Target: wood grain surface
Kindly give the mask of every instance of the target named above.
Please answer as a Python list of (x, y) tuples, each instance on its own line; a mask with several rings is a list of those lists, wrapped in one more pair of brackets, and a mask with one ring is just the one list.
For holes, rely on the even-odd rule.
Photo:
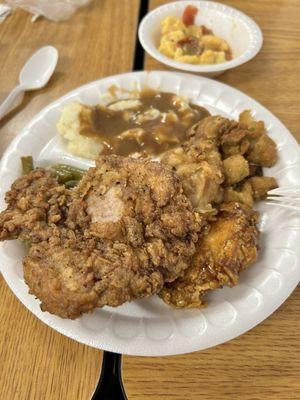
[[(124, 357), (123, 371), (125, 387), (130, 400), (152, 399), (259, 400), (300, 400), (300, 347), (299, 342), (300, 320), (300, 292), (299, 287), (280, 308), (264, 322), (244, 335), (218, 347), (187, 355), (161, 358)], [(20, 107), (0, 122), (0, 149), (2, 153), (7, 145), (23, 126), (42, 108), (50, 102), (78, 85), (112, 74), (128, 71), (132, 69), (139, 0), (96, 0), (88, 7), (81, 10), (70, 20), (59, 24), (41, 19), (32, 25), (29, 15), (19, 10), (0, 25), (0, 102), (16, 82), (19, 71), (24, 62), (33, 51), (42, 45), (53, 44), (59, 49), (60, 57), (57, 71), (47, 87), (41, 91), (29, 93)], [(0, 277), (0, 400), (86, 400), (90, 398), (98, 378), (101, 362), (101, 352), (75, 342), (55, 332), (36, 319), (11, 293), (4, 281)], [(300, 0), (229, 0), (225, 2), (243, 11), (255, 19), (262, 28), (265, 40), (263, 48), (257, 57), (245, 65), (222, 75), (219, 79), (241, 90), (258, 100), (280, 118), (300, 141), (299, 99), (300, 87)], [(164, 69), (164, 66), (147, 56), (145, 62), (146, 69)], [(165, 2), (158, 0), (150, 0), (150, 8)]]
[(0, 122), (0, 147), (2, 151), (21, 128), (43, 107), (67, 92), (85, 83), (110, 75), (132, 70), (134, 49), (135, 51), (136, 28), (139, 4), (139, 0), (127, 0), (120, 2), (116, 0), (96, 0), (86, 7), (79, 10), (75, 16), (68, 21), (57, 23), (40, 18), (35, 23), (31, 23), (31, 15), (22, 11), (17, 11), (0, 26), (0, 74), (1, 78), (0, 91), (0, 101), (12, 89), (17, 82), (20, 70), (24, 63), (34, 51), (43, 46), (50, 45), (57, 47), (60, 55), (56, 71), (47, 87), (41, 90), (27, 93), (22, 105)]

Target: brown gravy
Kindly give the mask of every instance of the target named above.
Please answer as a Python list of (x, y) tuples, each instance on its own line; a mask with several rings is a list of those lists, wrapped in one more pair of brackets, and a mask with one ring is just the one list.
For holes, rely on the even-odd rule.
[(194, 124), (210, 114), (205, 108), (189, 103), (188, 106), (184, 106), (183, 101), (179, 97), (172, 93), (164, 93), (151, 90), (143, 90), (136, 99), (140, 102), (135, 107), (120, 110), (116, 109), (110, 109), (116, 102), (112, 103), (106, 107), (100, 106), (95, 106), (92, 110), (90, 124), (85, 124), (85, 129), (81, 129), (81, 134), (101, 141), (103, 148), (102, 154), (115, 154), (126, 156), (137, 152), (143, 156), (154, 155), (158, 155), (173, 147), (177, 146), (186, 140), (186, 131)]

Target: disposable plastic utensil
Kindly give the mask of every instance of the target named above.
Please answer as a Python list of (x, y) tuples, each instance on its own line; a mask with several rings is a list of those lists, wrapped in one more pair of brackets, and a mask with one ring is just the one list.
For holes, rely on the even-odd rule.
[(122, 356), (120, 354), (104, 351), (103, 353), (102, 368), (100, 378), (94, 394), (93, 395), (92, 400), (128, 400), (123, 386), (122, 380), (121, 367), (121, 362)]
[(30, 59), (26, 63), (20, 73), (19, 78), (19, 85), (9, 94), (0, 107), (0, 119), (4, 117), (9, 112), (14, 108), (21, 103), (25, 91), (40, 89), (46, 85), (51, 77), (57, 65), (58, 55), (57, 49), (51, 46), (44, 46), (32, 55)]

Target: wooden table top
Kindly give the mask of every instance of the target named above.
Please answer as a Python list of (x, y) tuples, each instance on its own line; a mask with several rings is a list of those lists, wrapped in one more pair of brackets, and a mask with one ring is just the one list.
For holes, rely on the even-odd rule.
[[(150, 399), (261, 400), (289, 400), (300, 399), (300, 348), (299, 341), (300, 321), (300, 291), (298, 287), (284, 304), (264, 322), (242, 336), (215, 348), (186, 355), (160, 358), (124, 357), (123, 366), (123, 376), (128, 398), (133, 400)], [(0, 122), (0, 148), (1, 154), (12, 139), (37, 112), (50, 102), (79, 85), (102, 77), (131, 70), (133, 65), (140, 0), (95, 0), (91, 5), (81, 10), (69, 21), (56, 23), (41, 19), (32, 24), (29, 15), (22, 11), (17, 11), (0, 25), (0, 102), (16, 83), (20, 68), (32, 52), (41, 46), (51, 44), (58, 48), (60, 55), (57, 71), (45, 89), (27, 94), (22, 105)], [(58, 399), (89, 400), (98, 379), (101, 363), (101, 352), (75, 342), (50, 329), (36, 318), (16, 299), (1, 277), (0, 282), (0, 398), (6, 400), (54, 400)], [(243, 66), (222, 75), (219, 80), (243, 91), (260, 102), (281, 119), (300, 142), (299, 94), (300, 90), (300, 23), (300, 0), (227, 0), (226, 4), (236, 7), (255, 19), (262, 29), (264, 36), (264, 46), (256, 58)], [(166, 69), (147, 55), (144, 63), (147, 69)], [(166, 2), (161, 0), (149, 0), (149, 9)]]

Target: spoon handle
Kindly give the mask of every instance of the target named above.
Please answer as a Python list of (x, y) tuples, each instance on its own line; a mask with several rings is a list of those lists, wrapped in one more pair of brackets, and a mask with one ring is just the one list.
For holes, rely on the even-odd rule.
[(0, 120), (14, 108), (18, 106), (22, 101), (23, 100), (24, 90), (23, 86), (19, 85), (11, 92), (0, 106)]
[(103, 353), (102, 368), (100, 378), (92, 399), (93, 400), (127, 400), (126, 394), (123, 385), (122, 381), (121, 368), (122, 355), (120, 354), (104, 351)]

